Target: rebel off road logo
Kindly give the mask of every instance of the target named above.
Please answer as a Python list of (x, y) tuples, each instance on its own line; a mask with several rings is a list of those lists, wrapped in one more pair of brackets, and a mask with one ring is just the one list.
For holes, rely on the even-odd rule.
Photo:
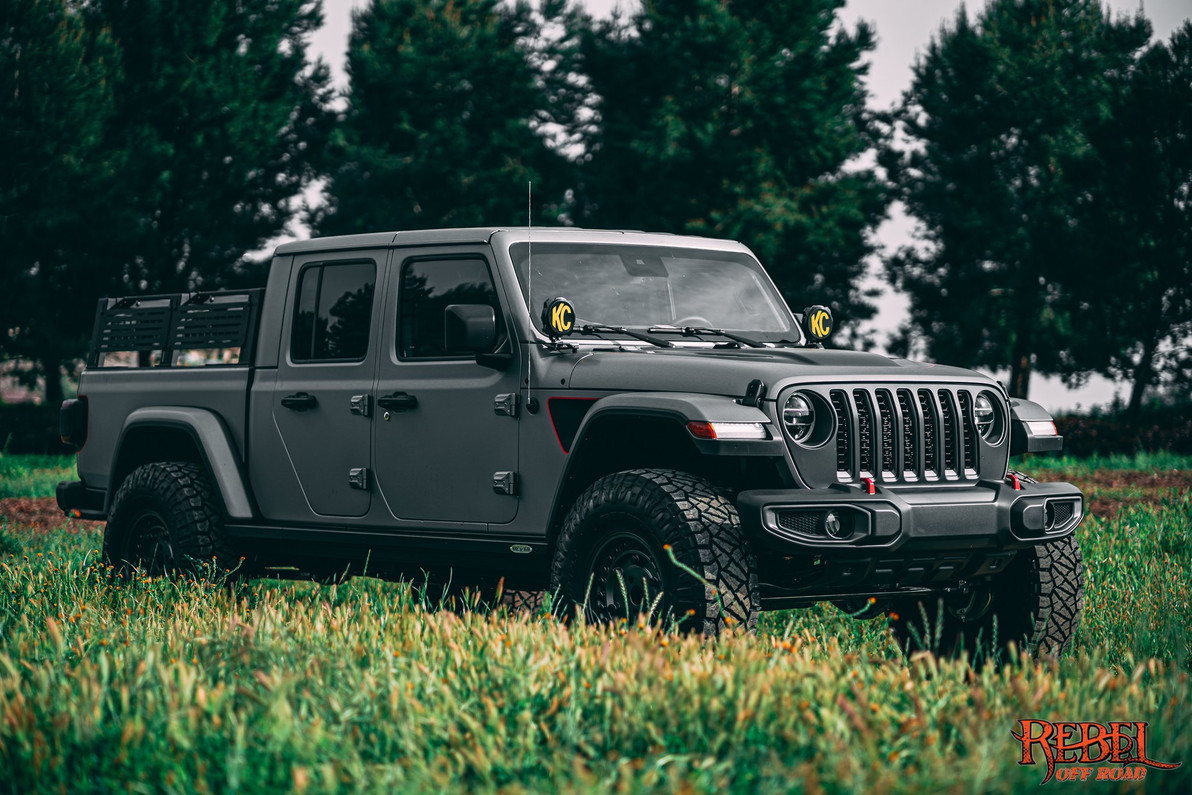
[(1056, 722), (1034, 719), (1018, 720), (1019, 731), (1011, 733), (1022, 745), (1021, 765), (1037, 765), (1036, 753), (1041, 755), (1047, 767), (1044, 784), (1054, 779), (1058, 781), (1128, 781), (1145, 779), (1149, 768), (1168, 770), (1179, 767), (1182, 763), (1157, 762), (1147, 756), (1147, 722), (1141, 722)]

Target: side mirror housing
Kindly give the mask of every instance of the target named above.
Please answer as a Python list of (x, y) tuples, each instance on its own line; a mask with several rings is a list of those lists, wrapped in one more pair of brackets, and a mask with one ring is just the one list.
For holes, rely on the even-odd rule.
[(495, 344), (497, 334), (495, 312), (491, 306), (471, 304), (453, 304), (446, 307), (444, 317), (445, 348), (449, 351), (479, 353), (491, 351)]
[(452, 304), (445, 308), (444, 316), (445, 348), (450, 351), (464, 351), (474, 353), (477, 364), (490, 369), (504, 370), (510, 366), (513, 360), (512, 354), (507, 352), (508, 340), (502, 347), (503, 351), (493, 351), (497, 341), (497, 326), (495, 312), (491, 306), (474, 304)]
[(1063, 438), (1058, 432), (1052, 416), (1038, 404), (1027, 400), (1010, 399), (1011, 422), (1010, 455), (1015, 457), (1026, 453), (1057, 452), (1063, 449)]

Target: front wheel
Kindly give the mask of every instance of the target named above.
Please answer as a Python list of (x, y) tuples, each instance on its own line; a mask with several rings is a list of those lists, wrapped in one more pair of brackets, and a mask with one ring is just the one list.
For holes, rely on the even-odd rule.
[(606, 622), (644, 617), (676, 621), (680, 627), (711, 636), (731, 625), (754, 631), (761, 601), (754, 557), (742, 533), (736, 507), (705, 480), (689, 473), (655, 469), (639, 469), (615, 473), (597, 480), (580, 497), (571, 510), (560, 533), (552, 563), (551, 588), (568, 611), (581, 605), (589, 621)]
[(104, 535), (103, 552), (106, 563), (120, 570), (137, 569), (153, 575), (175, 571), (196, 572), (201, 563), (211, 563), (219, 567), (228, 566), (230, 556), (223, 535), (223, 519), (210, 481), (201, 466), (190, 463), (164, 462), (143, 465), (129, 474), (116, 493)]
[(904, 651), (927, 650), (954, 657), (964, 651), (972, 658), (1003, 653), (1012, 641), (1030, 655), (1060, 656), (1069, 646), (1079, 624), (1084, 604), (1084, 576), (1081, 552), (1073, 534), (1059, 540), (1035, 545), (1019, 552), (1004, 572), (983, 588), (978, 588), (961, 599), (904, 600), (891, 605), (890, 618), (891, 631)]

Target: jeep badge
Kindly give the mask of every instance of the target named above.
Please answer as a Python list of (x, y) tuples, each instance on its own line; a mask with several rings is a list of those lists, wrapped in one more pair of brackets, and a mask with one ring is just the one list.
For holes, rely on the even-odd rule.
[(803, 313), (803, 320), (804, 330), (811, 339), (817, 342), (824, 340), (831, 335), (833, 328), (833, 320), (831, 311), (828, 307), (820, 305), (813, 305), (805, 309)]
[(542, 326), (553, 339), (568, 335), (573, 331), (575, 319), (575, 311), (573, 306), (566, 298), (558, 297), (544, 303), (542, 317)]

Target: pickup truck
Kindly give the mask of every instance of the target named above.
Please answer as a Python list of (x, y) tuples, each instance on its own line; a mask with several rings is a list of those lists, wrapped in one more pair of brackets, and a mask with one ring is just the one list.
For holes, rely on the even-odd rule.
[(1073, 531), (1084, 515), (1084, 497), (1070, 484), (1037, 482), (1009, 468), (1011, 455), (1060, 449), (1052, 416), (1032, 402), (1010, 399), (999, 382), (969, 370), (824, 347), (833, 319), (825, 306), (793, 314), (751, 251), (738, 242), (662, 234), (568, 229), (471, 228), (354, 235), (288, 243), (277, 248), (263, 289), (101, 299), (78, 395), (61, 409), (62, 438), (76, 447), (79, 480), (59, 485), (58, 505), (72, 515), (107, 521), (102, 552), (113, 566), (165, 572), (207, 561), (241, 572), (324, 577), (363, 572), (385, 576), (449, 576), (452, 582), (550, 593), (573, 614), (606, 621), (645, 615), (710, 635), (730, 625), (753, 629), (760, 611), (831, 602), (859, 618), (887, 617), (902, 644), (933, 642), (946, 652), (1014, 641), (1042, 654), (1062, 651), (1077, 626), (1083, 604), (1083, 570)]

